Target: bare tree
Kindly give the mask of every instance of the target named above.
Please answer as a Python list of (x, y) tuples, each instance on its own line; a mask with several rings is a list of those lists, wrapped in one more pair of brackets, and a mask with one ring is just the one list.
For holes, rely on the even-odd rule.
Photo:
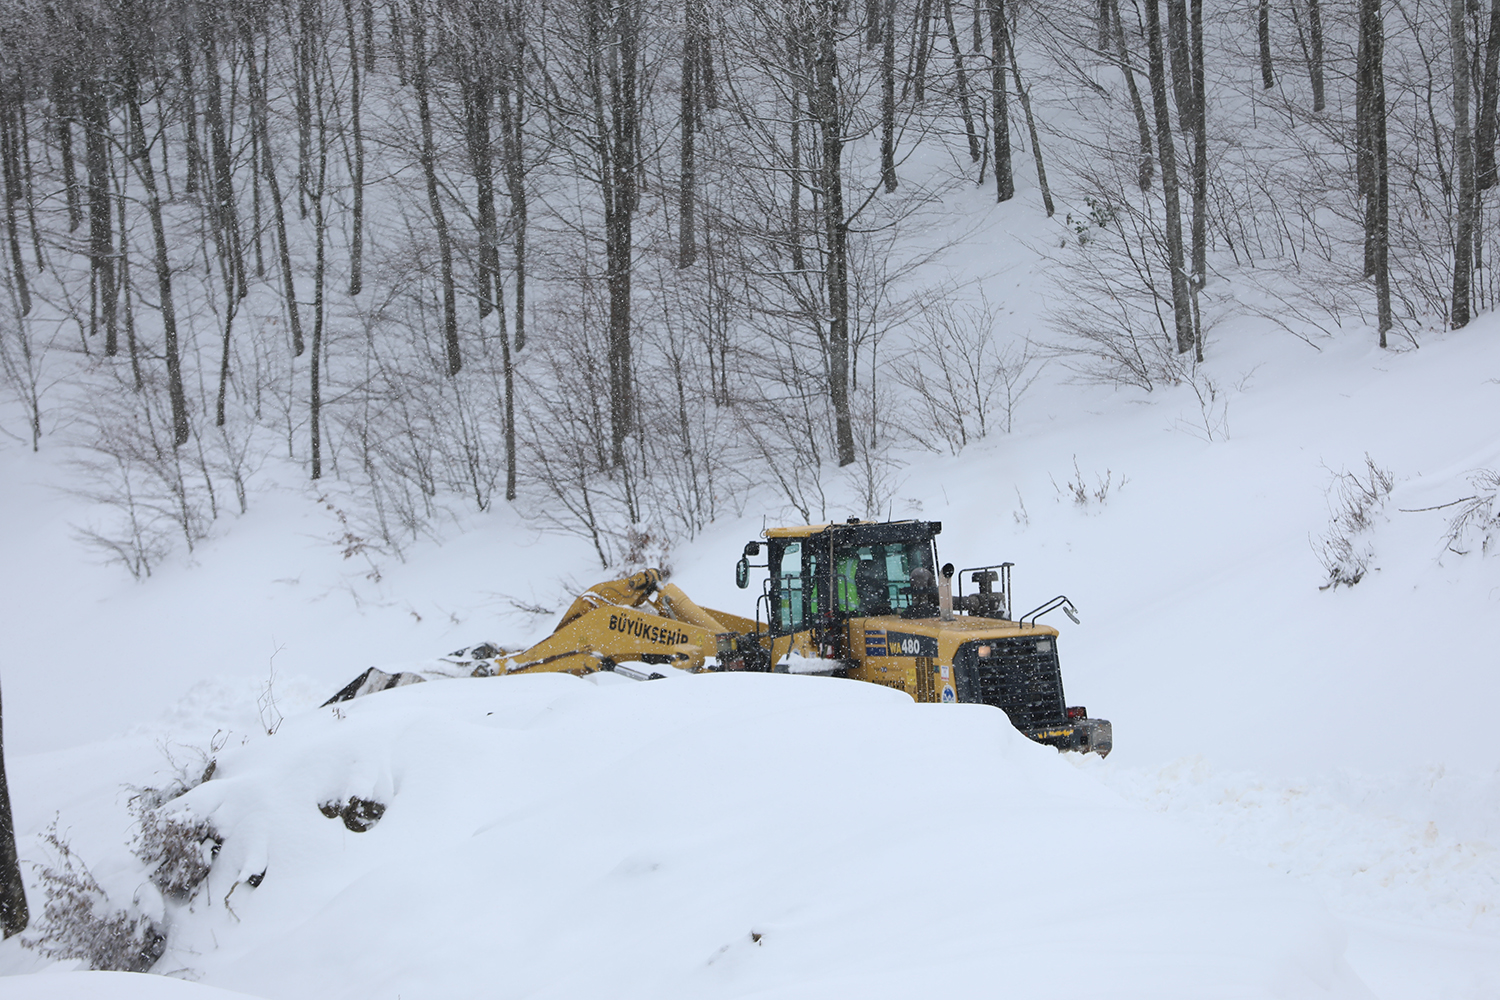
[(1310, 44), (1309, 60), (1314, 112), (1321, 112), (1325, 109), (1324, 38), (1321, 0), (1306, 0), (1309, 26)]
[(610, 376), (611, 462), (617, 469), (625, 463), (624, 444), (635, 423), (632, 329), (633, 230), (635, 214), (639, 206), (639, 178), (642, 99), (641, 88), (641, 36), (643, 12), (639, 0), (584, 0), (587, 38), (586, 78), (592, 105), (595, 153), (599, 158), (599, 182), (603, 203), (609, 303), (608, 363)]
[(955, 68), (955, 83), (960, 112), (965, 128), (971, 160), (976, 163), (980, 161), (982, 154), (970, 104), (968, 76), (965, 69), (961, 47), (956, 29), (953, 11), (953, 0), (942, 0), (944, 17)]
[(438, 241), (443, 308), (443, 339), (448, 375), (455, 375), (463, 368), (457, 325), (456, 289), (454, 280), (452, 240), (444, 210), (438, 181), (431, 104), (430, 67), (426, 44), (427, 37), (426, 0), (411, 0), (412, 77), (417, 99), (421, 131), (420, 160), (426, 183), (428, 203)]
[(1194, 338), (1190, 288), (1185, 268), (1175, 144), (1168, 105), (1168, 94), (1158, 0), (1144, 0), (1147, 39), (1150, 63), (1149, 75), (1156, 120), (1156, 133), (1162, 177), (1162, 190), (1165, 206), (1165, 221), (1177, 352), (1182, 354), (1193, 348)]
[(1270, 33), (1270, 0), (1259, 0), (1258, 5), (1257, 29), (1259, 48), (1260, 68), (1263, 88), (1270, 91), (1274, 86), (1274, 81)]
[[(140, 96), (140, 57), (133, 46), (127, 46), (124, 71), (125, 77), (124, 95), (129, 116), (129, 160), (146, 192), (147, 207), (153, 231), (159, 304), (163, 327), (165, 357), (168, 379), (174, 446), (186, 444), (191, 434), (181, 368), (181, 353), (172, 286), (172, 268), (169, 258), (167, 237), (155, 173), (151, 158), (151, 143), (147, 140)], [(123, 0), (122, 10), (125, 29), (143, 43), (150, 35), (143, 27), (150, 22), (150, 13), (143, 9), (143, 0)]]
[(27, 927), (29, 916), (23, 881), (16, 847), (11, 805), (5, 776), (3, 748), (3, 728), (0, 728), (0, 931), (5, 939), (19, 933)]
[(1470, 87), (1469, 49), (1465, 24), (1465, 0), (1450, 0), (1450, 22), (1453, 68), (1453, 93), (1455, 132), (1455, 165), (1459, 180), (1456, 218), (1450, 323), (1456, 329), (1467, 325), (1470, 318), (1470, 283), (1473, 266), (1473, 237), (1477, 207), (1470, 109)]
[(1374, 279), (1377, 302), (1379, 341), (1382, 348), (1387, 347), (1387, 333), (1393, 324), (1390, 295), (1389, 242), (1389, 176), (1384, 68), (1384, 29), (1379, 0), (1361, 0), (1359, 14), (1359, 42), (1357, 59), (1356, 130), (1357, 187), (1365, 200), (1365, 275)]
[(808, 108), (820, 139), (821, 165), (819, 180), (822, 191), (821, 212), (825, 241), (824, 272), (830, 316), (828, 339), (828, 363), (830, 399), (834, 413), (837, 460), (841, 467), (853, 463), (855, 456), (849, 396), (849, 295), (848, 220), (844, 203), (842, 162), (845, 140), (844, 112), (840, 97), (837, 12), (832, 0), (821, 0), (809, 11), (812, 75)]
[(1497, 99), (1500, 95), (1500, 0), (1491, 0), (1488, 31), (1485, 36), (1484, 56), (1480, 102), (1474, 140), (1476, 164), (1475, 169), (1477, 189), (1482, 191), (1494, 186), (1500, 178), (1497, 174), (1494, 148), (1496, 139)]
[(293, 344), (293, 356), (301, 356), (305, 348), (296, 294), (295, 277), (291, 262), (289, 236), (285, 216), (282, 194), (272, 151), (267, 73), (269, 57), (256, 52), (257, 35), (266, 36), (269, 32), (262, 12), (251, 9), (241, 12), (240, 30), (247, 56), (248, 79), (252, 128), (258, 137), (258, 145), (261, 161), (258, 165), (268, 185), (276, 232), (276, 238), (285, 302)]
[(987, 0), (988, 5), (991, 48), (990, 52), (993, 117), (993, 139), (994, 167), (998, 201), (1003, 202), (1012, 199), (1015, 193), (1012, 167), (1005, 74), (1008, 27), (1004, 0)]
[(1151, 130), (1137, 84), (1124, 28), (1120, 15), (1118, 0), (1103, 0), (1109, 7), (1118, 64), (1125, 78), (1140, 140), (1140, 162), (1137, 181), (1139, 187), (1143, 192), (1149, 188), (1154, 171), (1154, 159)]
[[(353, 160), (350, 171), (351, 198), (349, 295), (356, 296), (362, 292), (363, 282), (365, 155), (361, 113), (361, 67), (353, 11), (353, 0), (344, 0), (345, 27), (349, 51), (351, 139)], [(373, 6), (370, 0), (364, 0), (363, 6), (364, 18), (365, 72), (369, 71), (373, 58)]]

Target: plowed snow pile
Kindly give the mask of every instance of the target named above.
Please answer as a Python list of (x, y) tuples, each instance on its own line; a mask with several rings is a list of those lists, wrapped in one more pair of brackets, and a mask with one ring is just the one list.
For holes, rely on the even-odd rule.
[[(1115, 998), (1362, 997), (1368, 993), (1342, 960), (1343, 933), (1314, 896), (1288, 880), (1237, 862), (1159, 818), (1130, 806), (1050, 749), (1029, 743), (986, 707), (921, 706), (882, 688), (818, 678), (712, 675), (645, 683), (549, 676), (421, 684), (289, 718), (276, 734), (221, 753), (213, 778), (182, 797), (181, 809), (216, 826), (224, 847), (192, 905), (171, 907), (172, 945), (160, 968), (188, 967), (214, 985), (276, 998), (435, 997), (993, 997), (998, 983), (1017, 996), (1068, 990)], [(356, 834), (317, 806), (356, 796), (388, 807), (374, 828)]]

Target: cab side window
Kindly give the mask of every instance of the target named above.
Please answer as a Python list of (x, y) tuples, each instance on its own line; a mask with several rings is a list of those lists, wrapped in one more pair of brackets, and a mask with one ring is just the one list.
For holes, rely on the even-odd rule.
[(778, 550), (772, 550), (772, 575), (776, 585), (776, 610), (777, 630), (784, 633), (800, 630), (806, 614), (805, 603), (806, 591), (803, 570), (803, 542), (792, 540)]

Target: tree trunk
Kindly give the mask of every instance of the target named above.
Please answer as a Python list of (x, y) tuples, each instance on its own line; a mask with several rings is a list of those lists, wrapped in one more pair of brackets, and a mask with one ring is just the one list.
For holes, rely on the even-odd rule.
[(4, 766), (3, 743), (3, 719), (0, 719), (0, 936), (8, 938), (26, 929), (29, 919), (29, 913), (15, 840), (13, 818)]
[(203, 159), (197, 133), (198, 121), (196, 101), (196, 89), (193, 77), (193, 54), (195, 38), (187, 25), (182, 25), (177, 36), (177, 51), (180, 80), (179, 89), (182, 96), (183, 134), (187, 155), (187, 165), (185, 191), (190, 194), (199, 191), (199, 179), (203, 171)]
[(978, 163), (981, 158), (982, 152), (971, 109), (967, 77), (953, 12), (953, 0), (942, 0), (944, 17), (956, 72), (956, 87), (961, 116), (965, 126), (971, 160)]
[(388, 6), (391, 36), (391, 46), (396, 62), (399, 85), (403, 88), (408, 85), (408, 77), (401, 7), (401, 0), (389, 0)]
[(207, 86), (207, 105), (206, 114), (213, 156), (214, 218), (222, 231), (233, 269), (235, 288), (230, 292), (241, 299), (248, 293), (241, 236), (234, 194), (232, 168), (225, 119), (222, 108), (221, 82), (216, 44), (211, 30), (205, 37), (205, 78)]
[(918, 23), (914, 76), (912, 83), (914, 100), (919, 103), (925, 100), (927, 65), (932, 45), (931, 24), (932, 17), (931, 10), (932, 0), (919, 0), (916, 15)]
[(1007, 26), (1004, 0), (988, 0), (991, 43), (991, 80), (993, 103), (993, 135), (994, 167), (998, 201), (1003, 202), (1012, 199), (1015, 193), (1011, 157), (1005, 75)]
[(421, 135), (420, 161), (426, 181), (429, 205), (438, 239), (443, 303), (443, 330), (448, 376), (455, 376), (463, 368), (457, 329), (455, 290), (451, 238), (442, 205), (436, 173), (436, 158), (429, 95), (429, 80), (426, 49), (426, 26), (422, 0), (411, 0), (412, 78), (417, 93)]
[(52, 98), (56, 120), (55, 131), (61, 159), (70, 233), (76, 231), (82, 221), (81, 198), (77, 178), (77, 172), (74, 154), (71, 122), (74, 112), (72, 81), (60, 66), (54, 69)]
[(363, 49), (364, 69), (366, 73), (373, 72), (375, 67), (374, 23), (375, 19), (374, 4), (373, 0), (361, 0), (363, 37)]
[(1144, 0), (1149, 58), (1149, 75), (1156, 120), (1156, 128), (1166, 220), (1166, 237), (1170, 272), (1176, 347), (1178, 353), (1184, 353), (1193, 347), (1193, 330), (1190, 289), (1185, 272), (1176, 155), (1168, 103), (1168, 88), (1162, 40), (1158, 0)]
[(698, 127), (697, 98), (695, 86), (697, 65), (700, 60), (698, 38), (700, 16), (698, 0), (689, 0), (684, 6), (684, 38), (682, 64), (680, 125), (681, 131), (679, 197), (679, 241), (678, 268), (689, 268), (696, 262), (696, 242), (694, 228), (696, 171), (695, 158), (695, 133)]
[[(524, 126), (526, 102), (526, 76), (519, 14), (510, 6), (506, 15), (505, 68), (501, 75), (499, 106), (502, 122), (504, 166), (511, 207), (511, 225), (514, 236), (515, 274), (515, 302), (514, 345), (517, 352), (523, 350), (526, 344), (525, 307), (526, 299), (528, 203), (525, 185), (524, 142)], [(514, 482), (512, 477), (506, 499), (513, 499)], [(507, 432), (513, 440), (513, 424), (508, 424)]]
[(825, 273), (830, 317), (828, 370), (830, 382), (830, 397), (835, 419), (835, 440), (840, 468), (853, 463), (856, 458), (849, 398), (849, 287), (847, 250), (848, 228), (844, 213), (842, 179), (843, 124), (840, 113), (836, 28), (832, 3), (825, 0), (818, 12), (813, 88), (809, 109), (821, 135), (823, 197), (821, 203), (827, 246)]
[(1379, 0), (1360, 0), (1357, 70), (1356, 131), (1357, 177), (1360, 192), (1366, 199), (1365, 271), (1375, 282), (1380, 347), (1388, 347), (1388, 332), (1392, 325), (1389, 278), (1389, 184), (1386, 127), (1386, 103), (1383, 73), (1383, 26)]
[(124, 195), (124, 180), (112, 176), (114, 184), (120, 237), (119, 260), (119, 282), (128, 355), (130, 359), (134, 391), (138, 394), (144, 391), (144, 382), (139, 345), (135, 335), (132, 300), (133, 286), (130, 262), (130, 249), (126, 219), (126, 199)]
[(881, 164), (882, 182), (887, 193), (892, 193), (898, 188), (895, 166), (895, 30), (894, 26), (895, 0), (881, 0), (882, 34), (883, 49), (881, 62), (882, 80), (882, 115)]
[(1313, 112), (1322, 112), (1325, 108), (1324, 53), (1324, 39), (1321, 12), (1321, 0), (1307, 0), (1308, 4), (1309, 31), (1311, 38), (1311, 81), (1313, 93)]
[(316, 184), (312, 191), (315, 240), (313, 327), (311, 347), (309, 413), (311, 444), (311, 479), (318, 480), (322, 474), (321, 433), (323, 336), (325, 323), (325, 289), (327, 229), (323, 201), (325, 194), (327, 167), (327, 132), (320, 75), (314, 70), (313, 85), (310, 89), (315, 105), (318, 156)]
[(1453, 97), (1455, 121), (1455, 159), (1459, 181), (1456, 217), (1451, 309), (1451, 327), (1456, 329), (1466, 326), (1471, 317), (1470, 290), (1473, 265), (1473, 238), (1476, 210), (1475, 184), (1470, 111), (1470, 72), (1464, 0), (1450, 0), (1450, 24), (1453, 70)]
[(789, 19), (787, 30), (787, 43), (792, 81), (788, 89), (790, 93), (789, 129), (790, 188), (788, 237), (792, 269), (803, 272), (807, 266), (803, 239), (802, 204), (801, 197), (804, 186), (802, 155), (803, 144), (802, 131), (802, 94), (804, 90), (810, 95), (812, 91), (807, 79), (809, 65), (802, 30), (794, 19)]
[(22, 253), (19, 236), (20, 230), (16, 207), (22, 196), (22, 172), (20, 164), (20, 148), (19, 121), (17, 113), (18, 98), (10, 80), (0, 80), (0, 173), (3, 177), (7, 235), (12, 259), (13, 277), (22, 316), (31, 312), (31, 300), (26, 266)]
[(1171, 76), (1172, 92), (1178, 112), (1178, 126), (1184, 135), (1191, 134), (1195, 109), (1193, 99), (1191, 54), (1186, 0), (1166, 0), (1167, 23), (1166, 28), (1167, 55)]
[(638, 205), (640, 97), (637, 79), (639, 57), (639, 12), (634, 0), (620, 0), (612, 6), (604, 0), (587, 0), (589, 80), (594, 104), (595, 142), (601, 157), (600, 181), (605, 213), (606, 276), (609, 298), (608, 353), (610, 386), (611, 462), (616, 469), (624, 469), (626, 441), (633, 429), (635, 415), (631, 323), (633, 260), (633, 218)]
[(1192, 90), (1194, 113), (1192, 134), (1194, 149), (1192, 164), (1193, 182), (1192, 205), (1191, 280), (1194, 297), (1195, 341), (1198, 361), (1202, 360), (1203, 340), (1197, 297), (1206, 282), (1206, 216), (1207, 182), (1206, 92), (1203, 63), (1204, 53), (1203, 30), (1203, 0), (1191, 0), (1190, 24), (1192, 52)]
[(1263, 89), (1272, 89), (1274, 85), (1270, 36), (1270, 5), (1269, 0), (1259, 0), (1258, 13), (1258, 33), (1260, 66), (1263, 85)]
[(175, 446), (180, 446), (189, 440), (190, 430), (181, 370), (180, 350), (173, 297), (168, 247), (154, 167), (151, 161), (138, 94), (138, 76), (134, 62), (132, 58), (127, 62), (125, 94), (132, 133), (132, 158), (137, 175), (145, 189), (148, 212), (151, 221), (155, 246), (154, 262), (156, 271), (164, 338), (164, 349)]
[(1142, 191), (1149, 189), (1154, 170), (1154, 157), (1151, 131), (1132, 67), (1122, 20), (1119, 13), (1118, 0), (1108, 0), (1116, 43), (1116, 55), (1126, 83), (1138, 129), (1141, 153), (1141, 159), (1138, 174), (1138, 185)]
[(1500, 0), (1491, 0), (1489, 24), (1486, 39), (1480, 106), (1475, 135), (1476, 183), (1478, 190), (1486, 190), (1500, 182), (1496, 166), (1495, 147), (1497, 131), (1497, 98), (1500, 94)]
[(277, 236), (277, 242), (290, 328), (292, 334), (294, 356), (301, 356), (305, 347), (297, 302), (294, 273), (291, 265), (288, 237), (282, 196), (269, 141), (267, 82), (259, 69), (254, 47), (254, 38), (251, 26), (247, 21), (243, 26), (246, 49), (249, 54), (248, 63), (252, 125), (257, 132), (264, 176), (268, 184)]
[(85, 135), (85, 155), (90, 213), (90, 236), (89, 249), (92, 283), (90, 336), (97, 335), (99, 321), (104, 324), (107, 356), (113, 356), (117, 351), (117, 294), (113, 261), (113, 235), (112, 231), (108, 113), (100, 81), (90, 73), (83, 78), (81, 89), (81, 110), (83, 114)]
[(311, 185), (312, 136), (311, 79), (314, 69), (314, 63), (320, 42), (315, 33), (314, 0), (296, 0), (297, 22), (294, 32), (293, 59), (294, 104), (297, 122), (298, 146), (298, 201), (300, 218), (306, 219), (308, 214), (307, 198)]
[(1047, 217), (1054, 216), (1055, 208), (1046, 176), (1041, 148), (1028, 92), (1022, 81), (1013, 45), (1007, 36), (1007, 47), (1012, 73), (1024, 114), (1033, 151), (1040, 189)]
[[(345, 24), (348, 39), (351, 81), (350, 97), (353, 158), (351, 177), (351, 199), (352, 203), (349, 296), (358, 296), (362, 290), (364, 171), (364, 152), (361, 122), (361, 71), (353, 13), (352, 0), (344, 0)], [(370, 69), (371, 53), (368, 48), (373, 36), (373, 12), (370, 0), (364, 0), (364, 26), (366, 38), (365, 71)]]
[(475, 183), (476, 201), (475, 221), (479, 244), (478, 289), (478, 312), (481, 320), (489, 315), (501, 301), (497, 220), (494, 191), (494, 164), (492, 130), (492, 113), (495, 89), (488, 34), (483, 23), (476, 18), (471, 24), (476, 48), (465, 53), (465, 64), (460, 71), (464, 118), (464, 135)]

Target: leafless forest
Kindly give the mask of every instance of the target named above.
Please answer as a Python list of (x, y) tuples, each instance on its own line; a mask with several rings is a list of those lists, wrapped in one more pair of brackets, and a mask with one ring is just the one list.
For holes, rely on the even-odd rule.
[[(633, 562), (768, 490), (805, 519), (828, 517), (827, 490), (852, 487), (872, 515), (889, 504), (891, 449), (958, 450), (1009, 429), (1041, 364), (1148, 392), (1185, 383), (1211, 399), (1215, 324), (1249, 314), (1315, 345), (1337, 334), (1405, 348), (1496, 303), (1491, 268), (1500, 0), (1241, 0), (1206, 5), (1200, 0), (742, 0), (8, 0), (0, 14), (0, 152), (4, 181), (1, 429), (34, 448), (67, 448), (101, 514), (83, 537), (138, 576), (249, 503), (266, 468), (298, 469), (348, 522), (348, 544), (396, 552), (458, 511), (513, 502), (544, 524), (587, 537), (606, 566)], [(1046, 245), (1056, 307), (1045, 337), (1008, 330), (979, 286), (937, 265), (957, 249), (955, 198), (976, 193), (1055, 220)]]

